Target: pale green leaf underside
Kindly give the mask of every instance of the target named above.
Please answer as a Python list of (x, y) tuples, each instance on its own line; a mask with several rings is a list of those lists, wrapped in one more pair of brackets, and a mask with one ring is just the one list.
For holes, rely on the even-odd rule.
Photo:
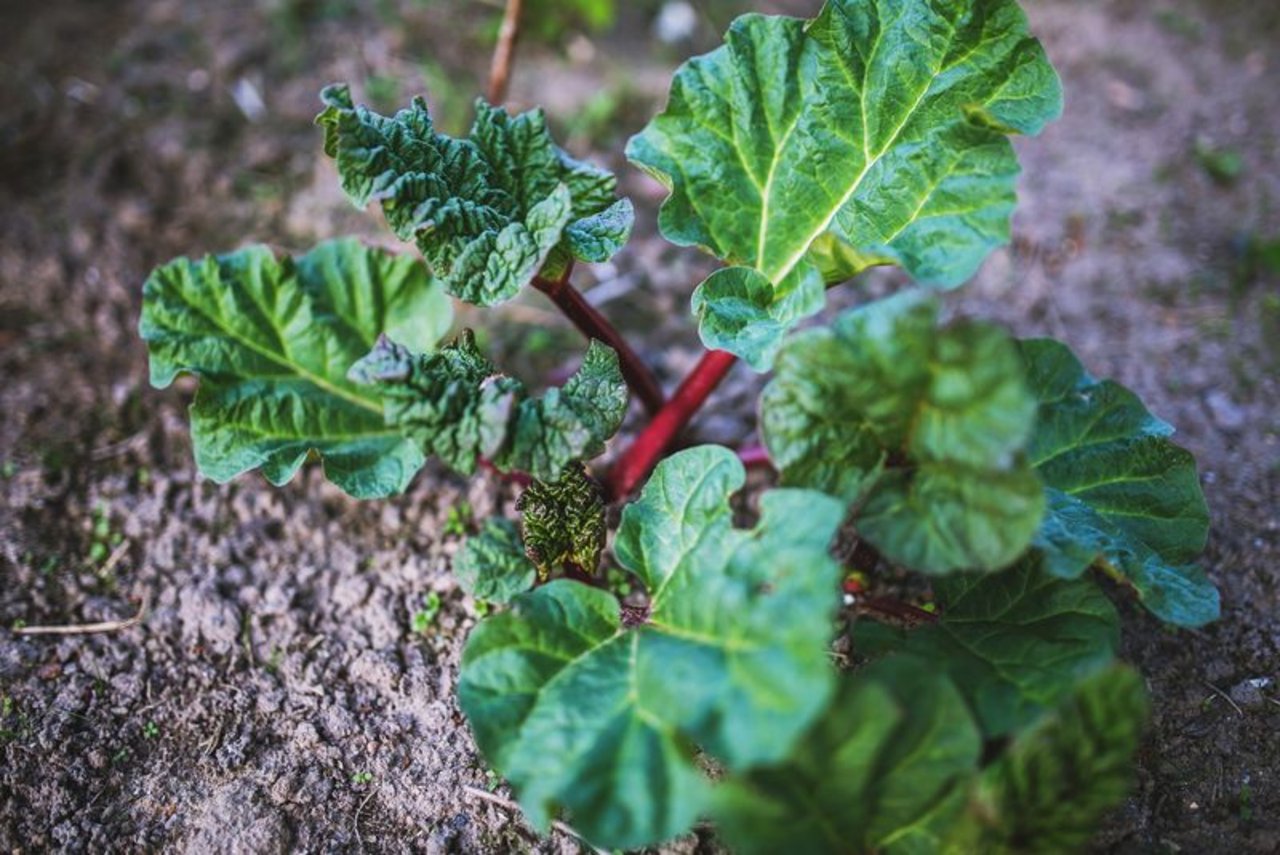
[(836, 852), (872, 852), (901, 855), (1079, 851), (1096, 831), (1100, 820), (1128, 792), (1132, 762), (1148, 712), (1141, 678), (1132, 669), (1114, 664), (1068, 686), (1061, 699), (1019, 734), (989, 766), (982, 767), (983, 738), (954, 682), (933, 670), (929, 661), (896, 655), (845, 678), (834, 704), (802, 739), (786, 764), (727, 779), (717, 791), (715, 816), (721, 833), (738, 853), (817, 855)]
[(1040, 402), (1037, 429), (1030, 447), (1030, 457), (1047, 489), (1049, 511), (1035, 541), (1052, 573), (1065, 577), (1077, 576), (1101, 558), (1107, 569), (1132, 585), (1145, 605), (1161, 619), (1183, 626), (1199, 626), (1219, 617), (1219, 593), (1195, 562), (1204, 547), (1210, 523), (1193, 456), (1167, 439), (1174, 429), (1150, 414), (1135, 394), (1114, 382), (1094, 380), (1067, 347), (1052, 340), (1030, 340), (1021, 345), (1033, 391)]
[[(1008, 133), (1034, 134), (1061, 113), (1061, 84), (1014, 0), (830, 0), (814, 21), (747, 14), (732, 25), (722, 48), (687, 62), (675, 75), (666, 109), (629, 143), (628, 157), (672, 190), (659, 216), (662, 233), (674, 243), (698, 246), (731, 265), (753, 269), (775, 288), (779, 300), (814, 271), (833, 282), (848, 277), (870, 264), (896, 263), (921, 282), (949, 287), (966, 280), (993, 248), (1007, 241), (1018, 166)], [(704, 333), (737, 354), (739, 348), (706, 292), (700, 302)], [(743, 355), (759, 367), (768, 365), (763, 332), (743, 329)], [(769, 326), (791, 312), (770, 312), (766, 300), (756, 298), (755, 308)]]
[(1079, 680), (1111, 662), (1119, 640), (1118, 618), (1108, 598), (1089, 580), (1062, 580), (1045, 572), (1037, 556), (1030, 556), (1015, 567), (997, 574), (949, 576), (934, 582), (934, 589), (943, 612), (939, 623), (905, 633), (876, 623), (860, 622), (854, 632), (859, 651), (872, 655), (892, 650), (913, 654), (930, 663), (931, 668), (949, 674), (966, 697), (986, 736), (1000, 736), (1025, 725), (1056, 704)]
[(384, 402), (387, 426), (409, 438), (426, 454), (434, 454), (459, 473), (471, 474), (482, 457), (506, 470), (525, 472), (540, 480), (556, 480), (571, 461), (590, 459), (603, 453), (606, 440), (618, 431), (626, 412), (628, 393), (615, 351), (593, 339), (578, 371), (561, 387), (548, 389), (541, 397), (530, 397), (522, 383), (501, 373), (481, 354), (469, 330), (456, 339), (433, 353), (419, 354), (384, 337), (351, 369), (350, 376)]
[(537, 577), (536, 569), (525, 553), (520, 533), (514, 522), (500, 517), (493, 517), (486, 520), (480, 532), (466, 540), (453, 562), (453, 570), (462, 589), (477, 599), (500, 604), (507, 604), (516, 596), (529, 590)]
[(857, 530), (890, 560), (920, 571), (942, 573), (965, 569), (995, 569), (1011, 563), (1025, 549), (1040, 523), (1044, 505), (1043, 489), (1022, 454), (1034, 420), (1035, 402), (1026, 388), (1022, 364), (1013, 341), (994, 327), (963, 323), (939, 330), (937, 302), (914, 294), (904, 294), (840, 316), (832, 327), (793, 335), (778, 360), (776, 376), (763, 393), (761, 422), (764, 442), (785, 483), (822, 490), (855, 506)]
[(1051, 713), (1026, 732), (1018, 735), (1000, 759), (982, 772), (971, 791), (967, 817), (951, 834), (945, 851), (958, 853), (1067, 852), (1081, 851), (1095, 834), (1106, 813), (1126, 797), (1132, 782), (1132, 759), (1137, 750), (1148, 715), (1148, 704), (1141, 675), (1126, 666), (1114, 665), (1087, 678)]
[(714, 814), (720, 831), (736, 853), (815, 855), (836, 852), (936, 852), (965, 807), (966, 785), (975, 773), (983, 741), (965, 701), (949, 678), (934, 672), (929, 662), (897, 655), (842, 679), (841, 689), (823, 718), (804, 736), (786, 764), (730, 779), (717, 790)]
[(411, 442), (385, 425), (381, 401), (346, 378), (347, 371), (385, 331), (404, 336), (423, 348), (432, 348), (452, 323), (452, 306), (442, 289), (419, 262), (364, 247), (352, 239), (325, 243), (297, 259), (278, 259), (264, 246), (198, 260), (179, 259), (155, 270), (145, 284), (140, 332), (149, 349), (152, 384), (163, 389), (184, 371), (202, 378), (191, 412), (195, 457), (202, 472), (220, 483), (258, 467), (273, 484), (287, 483), (310, 454), (320, 455), (328, 478), (349, 494), (361, 498), (385, 497), (403, 491), (425, 460)]
[(661, 462), (639, 500), (625, 509), (617, 545), (618, 561), (649, 587), (652, 613), (641, 627), (624, 627), (613, 595), (574, 582), (555, 581), (515, 600), (512, 611), (485, 622), (471, 635), (465, 652), (458, 696), (484, 753), (512, 784), (532, 822), (544, 828), (557, 807), (570, 809), (575, 827), (600, 846), (627, 847), (663, 840), (686, 830), (708, 806), (711, 789), (692, 757), (695, 744), (732, 770), (783, 759), (795, 739), (825, 704), (833, 678), (825, 649), (838, 569), (826, 552), (843, 513), (839, 503), (810, 491), (774, 490), (761, 496), (761, 520), (752, 531), (733, 528), (729, 496), (743, 485), (746, 473), (731, 451), (700, 446)]
[(554, 146), (541, 110), (512, 117), (501, 109), (477, 100), (475, 121), (468, 138), (452, 138), (437, 132), (422, 99), (389, 118), (354, 104), (345, 85), (326, 87), (321, 96), (326, 108), (316, 120), (325, 128), (325, 151), (336, 158), (343, 189), (357, 206), (379, 201), (390, 226), (401, 239), (414, 241), (450, 293), (466, 301), (488, 306), (510, 299), (539, 273), (557, 250), (587, 261), (607, 261), (629, 238), (634, 213), (629, 201), (615, 199), (616, 178), (604, 170), (576, 161)]

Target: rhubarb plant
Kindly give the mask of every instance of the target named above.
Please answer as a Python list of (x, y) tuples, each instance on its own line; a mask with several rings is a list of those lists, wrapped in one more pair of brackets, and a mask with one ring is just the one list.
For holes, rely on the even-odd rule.
[[(492, 469), (521, 488), (513, 516), (486, 519), (453, 559), (460, 588), (493, 607), (465, 642), (458, 699), (487, 762), (502, 773), (535, 827), (561, 819), (594, 845), (615, 848), (656, 845), (707, 821), (735, 852), (1064, 851), (1084, 846), (1103, 814), (1123, 798), (1148, 707), (1140, 676), (1118, 661), (1120, 603), (1133, 602), (1174, 627), (1198, 627), (1218, 617), (1218, 592), (1195, 562), (1207, 539), (1208, 516), (1193, 459), (1130, 390), (1092, 376), (1063, 343), (1017, 339), (992, 324), (951, 317), (941, 293), (961, 285), (1009, 234), (1018, 164), (1009, 136), (1037, 133), (1061, 112), (1061, 84), (1015, 0), (829, 0), (813, 20), (749, 14), (731, 25), (723, 46), (677, 70), (665, 109), (628, 144), (627, 157), (670, 191), (657, 220), (664, 238), (724, 262), (690, 297), (707, 354), (668, 399), (631, 345), (571, 284), (574, 263), (606, 261), (627, 244), (635, 212), (612, 174), (561, 151), (538, 110), (517, 115), (481, 100), (467, 138), (438, 133), (424, 99), (388, 118), (356, 104), (347, 86), (325, 88), (318, 123), (347, 195), (359, 208), (374, 204), (418, 258), (337, 239), (291, 259), (258, 247), (160, 266), (144, 284), (141, 326), (157, 388), (185, 373), (200, 378), (190, 413), (196, 465), (218, 483), (254, 470), (282, 485), (310, 460), (352, 498), (386, 498), (406, 491), (431, 458), (461, 476)], [(589, 339), (576, 374), (536, 395), (487, 359), (470, 330), (454, 330), (452, 298), (491, 307), (529, 287), (544, 293)], [(758, 410), (762, 449), (678, 445), (682, 431), (738, 360), (769, 378)], [(915, 284), (878, 301), (857, 290), (859, 273), (894, 264)], [(595, 463), (623, 427), (631, 391), (647, 411), (607, 468)], [(853, 281), (856, 307), (820, 321), (827, 289)], [(774, 469), (774, 485), (746, 490), (746, 460)]]

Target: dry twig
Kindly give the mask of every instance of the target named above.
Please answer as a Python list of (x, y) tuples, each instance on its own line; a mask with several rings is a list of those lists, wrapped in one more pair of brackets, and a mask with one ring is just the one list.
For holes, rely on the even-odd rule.
[(505, 11), (492, 61), (489, 80), (488, 101), (495, 106), (502, 104), (506, 99), (512, 63), (519, 31), (522, 0), (507, 0)]
[(126, 619), (85, 624), (71, 625), (30, 626), (13, 629), (13, 633), (17, 635), (58, 635), (62, 636), (113, 632), (130, 628), (139, 624), (143, 619), (149, 607), (149, 595), (145, 593), (136, 615)]
[(1207, 681), (1202, 681), (1206, 687), (1213, 691), (1215, 694), (1223, 699), (1243, 718), (1244, 713), (1240, 706), (1226, 693), (1221, 689)]

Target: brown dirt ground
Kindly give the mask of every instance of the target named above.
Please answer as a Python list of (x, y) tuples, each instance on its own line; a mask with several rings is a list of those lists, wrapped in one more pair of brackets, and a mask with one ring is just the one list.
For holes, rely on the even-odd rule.
[[(51, 639), (0, 635), (0, 848), (10, 851), (574, 851), (576, 843), (560, 835), (541, 842), (510, 812), (475, 799), (464, 788), (494, 786), (452, 699), (459, 649), (477, 614), (447, 574), (459, 538), (448, 527), (510, 506), (510, 492), (493, 481), (462, 482), (430, 469), (402, 500), (360, 505), (308, 473), (279, 491), (252, 476), (220, 488), (194, 473), (183, 411), (192, 387), (153, 392), (135, 327), (145, 272), (165, 259), (263, 240), (291, 250), (351, 230), (385, 241), (375, 221), (346, 207), (310, 122), (320, 84), (346, 78), (395, 100), (426, 87), (457, 125), (487, 60), (480, 4), (379, 0), (28, 2), (0, 6), (0, 388), (0, 627), (124, 619), (147, 605), (141, 625), (112, 634)], [(1199, 457), (1214, 523), (1206, 564), (1223, 591), (1224, 619), (1200, 632), (1170, 632), (1127, 605), (1125, 654), (1147, 674), (1156, 712), (1133, 796), (1099, 832), (1100, 851), (1262, 852), (1280, 850), (1280, 404), (1280, 278), (1251, 262), (1251, 243), (1280, 237), (1280, 15), (1272, 4), (1227, 0), (1031, 0), (1028, 12), (1066, 81), (1068, 115), (1041, 138), (1020, 143), (1026, 173), (1013, 242), (951, 304), (958, 313), (997, 318), (1021, 334), (1052, 334), (1070, 341), (1093, 370), (1135, 387)], [(604, 43), (575, 38), (565, 51), (527, 50), (513, 94), (516, 102), (546, 101), (579, 155), (597, 149), (618, 168), (620, 144), (659, 103), (676, 53), (650, 45), (637, 12)], [(677, 379), (696, 355), (683, 307), (706, 262), (654, 239), (655, 187), (624, 167), (626, 187), (642, 204), (640, 235), (616, 264), (595, 269), (597, 302), (632, 330), (667, 382)], [(499, 355), (556, 367), (578, 344), (533, 298), (486, 320)], [(737, 372), (696, 430), (701, 438), (735, 443), (751, 433), (756, 378)], [(1212, 177), (1205, 151), (1239, 156), (1239, 175)], [(425, 634), (410, 626), (431, 591), (443, 606)], [(885, 273), (870, 288), (897, 284)]]

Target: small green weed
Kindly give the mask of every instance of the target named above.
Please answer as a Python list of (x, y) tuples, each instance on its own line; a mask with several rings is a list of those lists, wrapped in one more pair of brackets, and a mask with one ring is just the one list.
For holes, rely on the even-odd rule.
[(425, 595), (422, 608), (415, 611), (411, 618), (411, 629), (416, 634), (426, 634), (437, 617), (442, 606), (441, 598), (437, 592), (432, 591)]
[(449, 508), (443, 530), (446, 536), (464, 537), (468, 534), (473, 523), (474, 511), (470, 503), (464, 500)]

